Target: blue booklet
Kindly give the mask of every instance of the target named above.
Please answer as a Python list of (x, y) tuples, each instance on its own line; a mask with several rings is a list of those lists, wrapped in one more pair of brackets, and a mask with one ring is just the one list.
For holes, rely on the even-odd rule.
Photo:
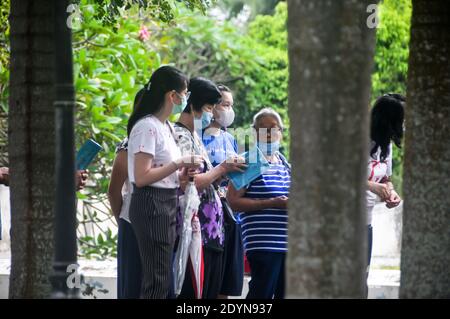
[(77, 170), (83, 170), (87, 169), (87, 168), (98, 153), (102, 148), (98, 143), (91, 139), (88, 139), (79, 150), (76, 157), (76, 166)]
[(249, 151), (239, 155), (244, 158), (248, 167), (243, 173), (239, 172), (232, 172), (228, 174), (228, 176), (236, 189), (239, 190), (248, 185), (258, 177), (269, 169), (270, 165), (257, 146)]

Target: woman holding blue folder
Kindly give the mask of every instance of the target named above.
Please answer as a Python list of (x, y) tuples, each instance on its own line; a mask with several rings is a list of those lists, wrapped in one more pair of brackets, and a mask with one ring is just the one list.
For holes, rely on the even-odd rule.
[(232, 209), (241, 212), (242, 231), (245, 251), (251, 268), (251, 278), (247, 299), (261, 299), (284, 298), (285, 261), (287, 250), (287, 226), (288, 222), (287, 207), (290, 184), (290, 166), (279, 150), (283, 127), (280, 115), (272, 109), (264, 108), (254, 116), (253, 126), (257, 133), (257, 146), (269, 163), (269, 169), (247, 185), (238, 191), (231, 182), (228, 187), (227, 199)]
[(201, 156), (189, 155), (182, 157), (175, 141), (172, 127), (168, 119), (170, 115), (181, 111), (186, 105), (189, 94), (187, 91), (188, 79), (182, 72), (172, 66), (163, 66), (155, 71), (147, 85), (140, 101), (128, 122), (128, 176), (133, 188), (129, 211), (130, 219), (139, 247), (143, 277), (141, 298), (150, 299), (164, 299), (168, 297), (172, 278), (172, 257), (175, 239), (176, 214), (177, 206), (177, 190), (180, 185), (178, 173), (179, 169), (197, 168), (202, 160)]

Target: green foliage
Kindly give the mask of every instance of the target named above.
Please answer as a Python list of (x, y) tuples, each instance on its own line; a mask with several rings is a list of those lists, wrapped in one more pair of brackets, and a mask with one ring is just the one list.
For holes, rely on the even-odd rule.
[(117, 256), (117, 234), (113, 236), (111, 229), (107, 229), (106, 231), (100, 233), (95, 237), (89, 236), (85, 236), (79, 237), (79, 244), (80, 250), (79, 254), (84, 257), (89, 259), (93, 258), (99, 260), (103, 260), (111, 257), (116, 258)]
[(239, 80), (243, 80), (242, 74), (240, 74), (247, 64), (254, 64), (254, 59), (253, 52), (248, 49), (241, 40), (242, 34), (228, 22), (218, 22), (206, 16), (199, 16), (194, 13), (190, 13), (184, 10), (180, 10), (179, 18), (177, 16), (177, 25), (163, 31), (163, 35), (161, 39), (161, 43), (169, 45), (170, 49), (165, 56), (169, 60), (176, 62), (176, 66), (185, 72), (189, 77), (200, 76), (206, 77), (211, 79), (218, 83), (223, 83), (229, 85)]
[(8, 93), (9, 67), (9, 45), (8, 45), (9, 27), (8, 18), (10, 6), (10, 0), (3, 0), (0, 6), (0, 113), (7, 113)]
[(222, 0), (220, 3), (221, 7), (225, 9), (228, 13), (228, 17), (234, 17), (241, 13), (244, 8), (244, 6), (248, 6), (250, 10), (250, 19), (254, 19), (257, 15), (272, 15), (274, 12), (276, 6), (279, 2), (284, 0), (226, 0)]
[[(254, 113), (264, 106), (271, 106), (280, 112), (287, 125), (287, 63), (286, 4), (281, 2), (274, 16), (257, 17), (249, 26), (247, 34), (227, 22), (221, 23), (209, 17), (192, 13), (188, 9), (179, 8), (173, 24), (169, 27), (141, 16), (136, 8), (120, 13), (115, 30), (96, 17), (98, 4), (93, 1), (85, 0), (81, 4), (82, 27), (74, 32), (75, 83), (77, 95), (77, 147), (88, 138), (93, 138), (103, 146), (104, 150), (94, 164), (90, 166), (90, 175), (95, 182), (84, 190), (80, 198), (89, 213), (85, 212), (80, 220), (81, 225), (98, 222), (94, 216), (99, 210), (97, 201), (105, 200), (114, 155), (114, 145), (126, 136), (126, 126), (136, 92), (146, 82), (153, 71), (161, 65), (173, 61), (190, 76), (203, 76), (230, 86), (235, 92), (237, 120), (235, 125), (245, 128), (249, 127)], [(80, 239), (80, 251), (85, 257), (102, 258), (115, 248), (98, 236), (85, 236)], [(150, 38), (143, 41), (139, 36), (139, 30), (145, 26), (149, 30)], [(288, 140), (284, 140), (284, 144), (287, 151)], [(105, 232), (96, 230), (101, 234)]]
[(9, 67), (6, 65), (0, 64), (0, 114), (5, 115), (8, 113), (8, 109), (9, 83)]
[(380, 17), (380, 25), (377, 30), (376, 41), (375, 66), (375, 71), (372, 77), (372, 95), (373, 99), (385, 93), (395, 92), (406, 93), (406, 83), (408, 63), (410, 30), (411, 8), (411, 0), (384, 0), (381, 4), (379, 9)]
[[(282, 2), (277, 7), (273, 16), (259, 16), (248, 25), (248, 30), (240, 30), (228, 22), (220, 22), (208, 17), (204, 17), (180, 11), (180, 17), (176, 19), (178, 23), (177, 27), (170, 28), (162, 39), (166, 39), (171, 49), (167, 59), (176, 62), (177, 67), (183, 70), (190, 76), (201, 76), (209, 78), (218, 83), (222, 83), (228, 86), (233, 90), (235, 103), (236, 118), (234, 126), (245, 129), (249, 128), (254, 114), (263, 107), (272, 107), (281, 114), (286, 126), (288, 126), (287, 107), (288, 62), (287, 51), (287, 39), (286, 20), (287, 16), (286, 3)], [(283, 144), (285, 153), (288, 152), (289, 139), (286, 133)], [(244, 145), (244, 140), (238, 142)]]
[[(80, 204), (79, 217), (79, 228), (80, 254), (85, 257), (103, 259), (116, 254), (116, 237), (111, 230), (115, 222), (108, 207), (104, 205), (116, 146), (126, 135), (126, 127), (136, 93), (147, 81), (153, 71), (163, 64), (173, 63), (191, 77), (202, 76), (231, 87), (234, 93), (236, 117), (234, 128), (249, 129), (253, 115), (263, 107), (272, 107), (282, 115), (285, 126), (289, 129), (289, 119), (287, 114), (288, 90), (287, 21), (287, 4), (283, 1), (270, 1), (279, 2), (273, 12), (274, 4), (267, 4), (269, 15), (255, 15), (244, 29), (203, 14), (210, 2), (205, 0), (154, 0), (150, 1), (78, 0), (82, 20), (73, 31), (74, 65), (74, 78), (77, 108), (76, 144), (78, 148), (87, 138), (92, 138), (103, 146), (103, 150), (89, 168), (90, 174), (88, 187), (78, 194)], [(377, 31), (377, 39), (372, 94), (373, 99), (386, 92), (405, 92), (411, 7), (410, 0), (384, 0), (381, 7), (381, 27)], [(5, 0), (0, 6), (0, 92), (0, 106), (7, 111), (9, 70), (7, 64), (9, 57), (7, 41), (8, 31), (6, 18), (9, 11), (9, 0)], [(403, 153), (394, 148), (394, 182), (400, 190)], [(282, 145), (284, 153), (289, 156), (289, 134), (285, 131)], [(252, 6), (262, 6), (262, 0), (247, 2)], [(238, 4), (240, 0), (228, 0), (223, 3)], [(140, 31), (149, 33), (143, 37)], [(107, 228), (101, 227), (106, 222)]]
[(7, 136), (8, 128), (7, 118), (8, 110), (8, 99), (9, 91), (8, 87), (9, 77), (9, 46), (8, 44), (9, 28), (8, 18), (10, 5), (10, 0), (2, 0), (0, 7), (0, 166), (8, 166), (8, 153), (7, 148), (8, 134)]
[[(83, 15), (84, 31), (75, 32), (75, 43), (83, 43), (81, 47), (75, 44), (75, 57), (78, 73), (76, 80), (79, 111), (78, 144), (91, 136), (103, 145), (105, 152), (102, 157), (91, 169), (96, 177), (96, 185), (88, 190), (90, 197), (105, 193), (114, 155), (113, 146), (126, 135), (126, 125), (135, 93), (159, 65), (171, 62), (191, 76), (203, 76), (231, 87), (235, 96), (236, 128), (249, 128), (253, 115), (261, 108), (267, 106), (272, 107), (280, 113), (288, 129), (290, 123), (287, 114), (288, 67), (286, 22), (287, 16), (287, 7), (284, 1), (277, 5), (273, 15), (258, 15), (244, 31), (227, 22), (221, 22), (204, 15), (181, 8), (175, 11), (174, 22), (168, 27), (141, 17), (136, 10), (130, 10), (120, 16), (117, 31), (113, 32), (94, 16), (92, 6)], [(407, 66), (410, 7), (409, 0), (385, 0), (381, 9), (381, 19), (382, 27), (378, 30), (373, 87), (374, 96), (389, 91), (404, 92)], [(401, 182), (402, 151), (394, 150), (394, 181), (398, 187)], [(139, 29), (145, 25), (150, 31), (150, 40), (141, 42), (138, 35)], [(284, 134), (283, 148), (286, 154), (289, 149), (289, 134)]]
[[(139, 37), (139, 32), (144, 19), (139, 17), (137, 10), (130, 9), (119, 16), (115, 31), (96, 17), (98, 5), (94, 1), (82, 0), (80, 7), (82, 18), (80, 28), (73, 33), (74, 61), (74, 68), (77, 109), (76, 144), (78, 148), (87, 139), (92, 138), (102, 145), (103, 149), (93, 164), (89, 168), (91, 185), (81, 192), (79, 199), (87, 211), (80, 216), (80, 223), (99, 223), (96, 213), (103, 208), (100, 203), (106, 201), (106, 197), (112, 165), (115, 157), (115, 145), (126, 137), (126, 128), (129, 116), (132, 110), (135, 94), (148, 80), (151, 73), (161, 65), (161, 58), (155, 47), (162, 50), (155, 33), (150, 29), (150, 37), (147, 41)], [(83, 256), (99, 258), (114, 255), (116, 242), (110, 235), (110, 230), (95, 229), (94, 236), (85, 236), (80, 239), (80, 251)], [(151, 24), (156, 30), (157, 22), (147, 22)], [(112, 215), (107, 212), (103, 219)]]
[(7, 68), (9, 60), (9, 47), (8, 45), (9, 27), (8, 19), (10, 7), (10, 0), (2, 0), (0, 7), (0, 75), (3, 69)]
[[(287, 133), (289, 129), (288, 106), (288, 66), (287, 43), (287, 30), (286, 26), (287, 14), (287, 5), (284, 1), (277, 5), (274, 15), (262, 15), (258, 16), (250, 23), (245, 41), (248, 47), (254, 50), (259, 60), (256, 65), (250, 65), (244, 72), (252, 79), (246, 83), (239, 82), (236, 87), (238, 102), (243, 104), (244, 111), (237, 123), (241, 125), (248, 125), (252, 120), (253, 115), (263, 107), (271, 107), (281, 114)], [(282, 145), (285, 154), (289, 156), (289, 135), (285, 133)]]
[[(160, 66), (161, 61), (158, 53), (152, 47), (152, 43), (141, 41), (138, 34), (140, 27), (135, 16), (123, 16), (117, 32), (112, 32), (110, 28), (102, 25), (94, 16), (95, 6), (91, 5), (82, 6), (83, 22), (82, 29), (74, 33), (74, 54), (75, 86), (77, 94), (77, 139), (78, 145), (88, 138), (92, 137), (104, 147), (105, 153), (113, 155), (114, 145), (122, 140), (126, 135), (126, 124), (133, 107), (132, 103), (136, 93), (148, 80), (151, 73)], [(107, 158), (108, 165), (113, 158)]]
[[(112, 26), (116, 29), (115, 23), (119, 20), (124, 11), (129, 10), (133, 8), (137, 8), (152, 18), (157, 21), (168, 22), (173, 21), (177, 4), (183, 4), (191, 10), (199, 10), (204, 14), (207, 8), (212, 4), (212, 0), (95, 0), (96, 7), (95, 16), (96, 20), (101, 21), (102, 24)], [(77, 2), (83, 3), (82, 0)]]

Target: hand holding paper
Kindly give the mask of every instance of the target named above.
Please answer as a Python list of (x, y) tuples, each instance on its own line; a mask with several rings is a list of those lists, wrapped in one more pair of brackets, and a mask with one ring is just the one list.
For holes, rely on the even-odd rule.
[(98, 153), (102, 148), (98, 143), (91, 139), (88, 139), (79, 150), (76, 157), (76, 166), (77, 170), (86, 170), (87, 168)]
[(239, 190), (249, 184), (259, 176), (269, 169), (269, 164), (262, 153), (257, 146), (251, 150), (240, 155), (244, 158), (248, 166), (246, 170), (242, 172), (232, 172), (228, 174), (228, 176), (236, 189)]

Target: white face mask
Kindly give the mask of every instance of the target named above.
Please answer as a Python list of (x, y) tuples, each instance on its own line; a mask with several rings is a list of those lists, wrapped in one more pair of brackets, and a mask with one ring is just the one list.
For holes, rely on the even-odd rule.
[(218, 114), (218, 118), (215, 118), (214, 120), (223, 127), (225, 128), (230, 126), (233, 122), (235, 117), (235, 113), (233, 109), (232, 108), (228, 108), (228, 109), (222, 111), (220, 110), (216, 110), (217, 114)]

